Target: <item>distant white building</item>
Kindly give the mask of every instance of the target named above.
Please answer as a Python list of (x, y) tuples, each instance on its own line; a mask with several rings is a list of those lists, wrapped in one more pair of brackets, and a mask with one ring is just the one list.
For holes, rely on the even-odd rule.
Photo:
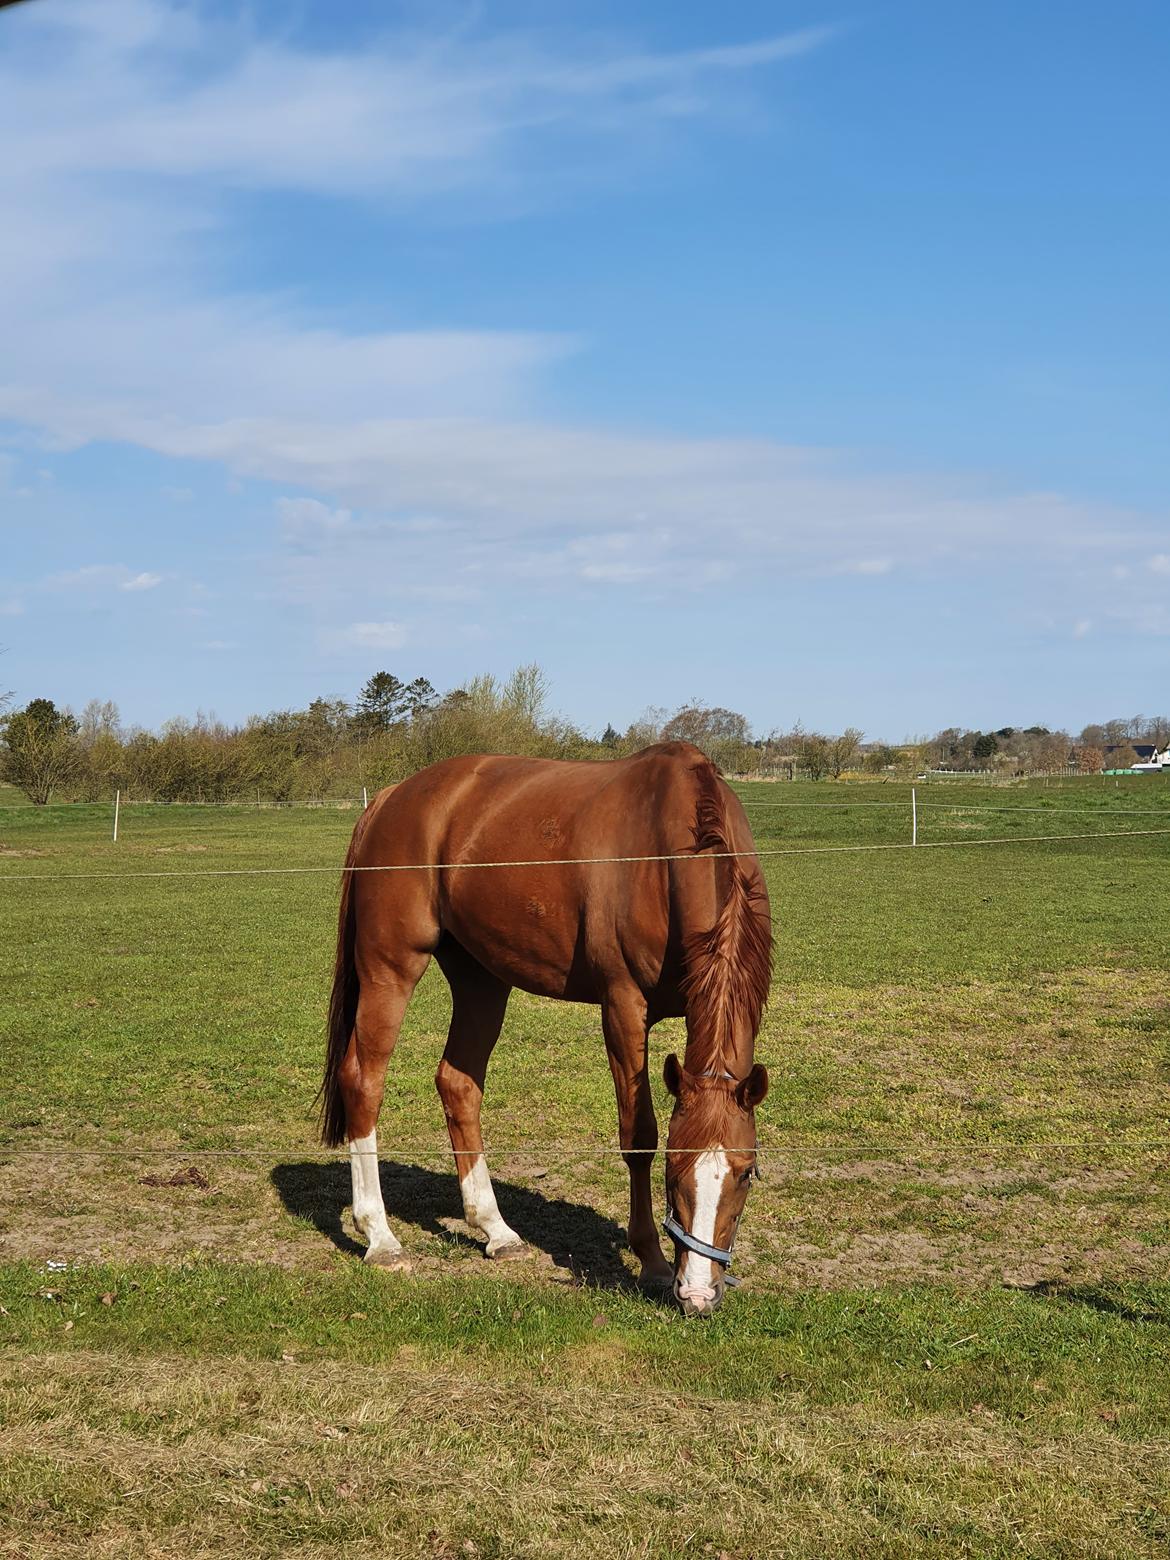
[[(1118, 767), (1120, 762), (1130, 772), (1155, 773), (1170, 772), (1170, 745), (1161, 750), (1157, 744), (1144, 742), (1110, 744), (1105, 750), (1106, 770)], [(1134, 755), (1130, 762), (1125, 763), (1125, 756)]]

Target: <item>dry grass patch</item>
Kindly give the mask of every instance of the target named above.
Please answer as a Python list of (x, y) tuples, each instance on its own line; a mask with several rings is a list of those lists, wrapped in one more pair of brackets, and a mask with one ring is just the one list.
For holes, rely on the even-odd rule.
[(148, 1362), (62, 1353), (3, 1364), (0, 1500), (19, 1545), (0, 1552), (15, 1555), (167, 1556), (386, 1553), (429, 1560), (439, 1556), (538, 1556), (733, 1555), (1161, 1555), (1169, 1531), (1166, 1498), (1170, 1445), (1120, 1442), (1107, 1427), (1059, 1439), (985, 1411), (897, 1422), (858, 1408), (810, 1411), (799, 1403), (724, 1404), (651, 1391), (594, 1389), (586, 1396), (546, 1382), (505, 1386), (467, 1370), (300, 1362), (196, 1361), (161, 1355)]

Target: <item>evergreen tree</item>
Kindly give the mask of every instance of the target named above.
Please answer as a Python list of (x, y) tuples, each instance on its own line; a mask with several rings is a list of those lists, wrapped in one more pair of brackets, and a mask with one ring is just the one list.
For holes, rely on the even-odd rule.
[(370, 678), (360, 692), (356, 707), (356, 720), (366, 733), (386, 730), (405, 717), (409, 709), (409, 690), (396, 675), (381, 670)]
[(404, 689), (404, 697), (410, 718), (417, 718), (433, 707), (437, 701), (438, 696), (436, 690), (426, 677), (417, 677)]

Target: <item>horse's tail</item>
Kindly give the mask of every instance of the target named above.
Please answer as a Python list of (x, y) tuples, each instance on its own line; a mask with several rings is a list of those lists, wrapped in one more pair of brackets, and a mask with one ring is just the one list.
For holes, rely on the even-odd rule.
[(335, 968), (328, 1017), (325, 1071), (320, 1091), (320, 1129), (322, 1141), (331, 1148), (341, 1145), (347, 1138), (346, 1111), (339, 1080), (339, 1073), (348, 1049), (356, 1018), (359, 984), (354, 955), (356, 932), (356, 915), (353, 896), (354, 867), (370, 813), (368, 808), (360, 817), (354, 829), (346, 858), (341, 887)]
[[(758, 1033), (770, 985), (772, 954), (772, 928), (766, 890), (754, 859), (731, 856), (716, 861), (716, 883), (720, 885), (719, 906), (713, 927), (689, 936), (684, 947), (685, 973), (682, 987), (687, 1007), (689, 1040), (714, 1062), (724, 1064), (733, 1054), (736, 1028), (747, 1024), (753, 1038)], [(714, 766), (709, 763), (695, 769), (699, 787), (694, 828), (696, 851), (731, 852), (743, 847), (733, 844), (721, 782)]]

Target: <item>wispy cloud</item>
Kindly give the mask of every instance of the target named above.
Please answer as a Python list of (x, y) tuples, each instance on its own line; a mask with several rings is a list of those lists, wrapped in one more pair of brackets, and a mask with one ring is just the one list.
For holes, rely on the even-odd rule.
[(818, 49), (832, 35), (827, 28), (808, 29), (734, 46), (675, 52), (651, 52), (602, 47), (582, 36), (553, 48), (548, 33), (512, 32), (491, 37), (398, 31), (357, 50), (302, 50), (288, 38), (261, 37), (244, 22), (154, 0), (104, 0), (100, 9), (83, 0), (56, 0), (55, 5), (11, 23), (25, 54), (56, 66), (27, 75), (14, 68), (5, 86), (13, 114), (46, 130), (25, 143), (24, 168), (38, 180), (61, 173), (138, 174), (258, 189), (291, 189), (324, 193), (417, 194), (507, 175), (510, 162), (533, 133), (624, 140), (638, 121), (707, 116), (742, 96), (746, 76)]
[(53, 590), (105, 590), (114, 589), (125, 592), (139, 592), (153, 589), (163, 582), (163, 575), (145, 571), (135, 572), (123, 564), (97, 564), (59, 573), (48, 577), (45, 582), (46, 587)]
[[(708, 115), (743, 100), (743, 79), (819, 46), (828, 34), (813, 30), (728, 48), (676, 53), (625, 52), (577, 38), (554, 50), (546, 34), (517, 33), (485, 39), (398, 31), (351, 52), (301, 50), (287, 36), (262, 36), (241, 16), (154, 0), (60, 0), (12, 14), (0, 63), (0, 138), (22, 150), (0, 166), (6, 239), (0, 264), (0, 319), (5, 345), (0, 414), (46, 429), (60, 442), (135, 438), (135, 420), (155, 413), (178, 425), (265, 418), (316, 418), (324, 406), (337, 419), (496, 413), (519, 407), (538, 369), (576, 347), (572, 334), (443, 329), (354, 332), (303, 318), (288, 298), (231, 293), (214, 281), (221, 232), (241, 216), (229, 190), (285, 190), (374, 201), (484, 199), (490, 188), (522, 185), (531, 199), (542, 183), (528, 153), (562, 135), (575, 160), (613, 171), (611, 145), (620, 134), (625, 164), (639, 123)], [(568, 152), (546, 156), (553, 191), (568, 173)]]
[(392, 649), (401, 647), (406, 641), (407, 633), (404, 624), (392, 621), (356, 623), (341, 631), (339, 638), (347, 644), (370, 649)]
[[(154, 0), (59, 0), (13, 12), (0, 65), (0, 136), (22, 154), (0, 164), (6, 242), (0, 260), (0, 413), (63, 445), (109, 440), (282, 485), (270, 567), (279, 593), (306, 606), (345, 644), (386, 650), (404, 642), (403, 600), (453, 606), (517, 578), (572, 589), (696, 590), (727, 580), (985, 569), (1009, 576), (1025, 565), (1098, 575), (1130, 567), (1149, 593), (1170, 567), (1165, 520), (979, 482), (865, 473), (851, 459), (742, 437), (705, 438), (556, 425), (540, 418), (544, 375), (565, 356), (588, 349), (573, 330), (353, 330), (307, 314), (294, 296), (234, 292), (223, 286), (223, 250), (247, 236), (240, 192), (292, 191), (391, 207), (512, 200), (540, 201), (568, 171), (624, 168), (646, 129), (670, 139), (687, 120), (734, 115), (763, 73), (825, 45), (826, 31), (805, 31), (729, 47), (669, 53), (519, 33), (496, 39), (387, 34), (362, 51), (315, 53), (257, 33), (247, 19)], [(58, 575), (53, 587), (147, 592), (162, 578), (118, 563)]]
[(291, 542), (302, 540), (315, 541), (324, 536), (335, 535), (350, 527), (353, 519), (351, 511), (345, 508), (332, 508), (316, 499), (304, 497), (281, 497), (276, 500), (276, 510), (284, 540)]
[(890, 573), (893, 568), (893, 561), (889, 558), (871, 558), (849, 559), (842, 563), (839, 572), (864, 576), (881, 576)]

